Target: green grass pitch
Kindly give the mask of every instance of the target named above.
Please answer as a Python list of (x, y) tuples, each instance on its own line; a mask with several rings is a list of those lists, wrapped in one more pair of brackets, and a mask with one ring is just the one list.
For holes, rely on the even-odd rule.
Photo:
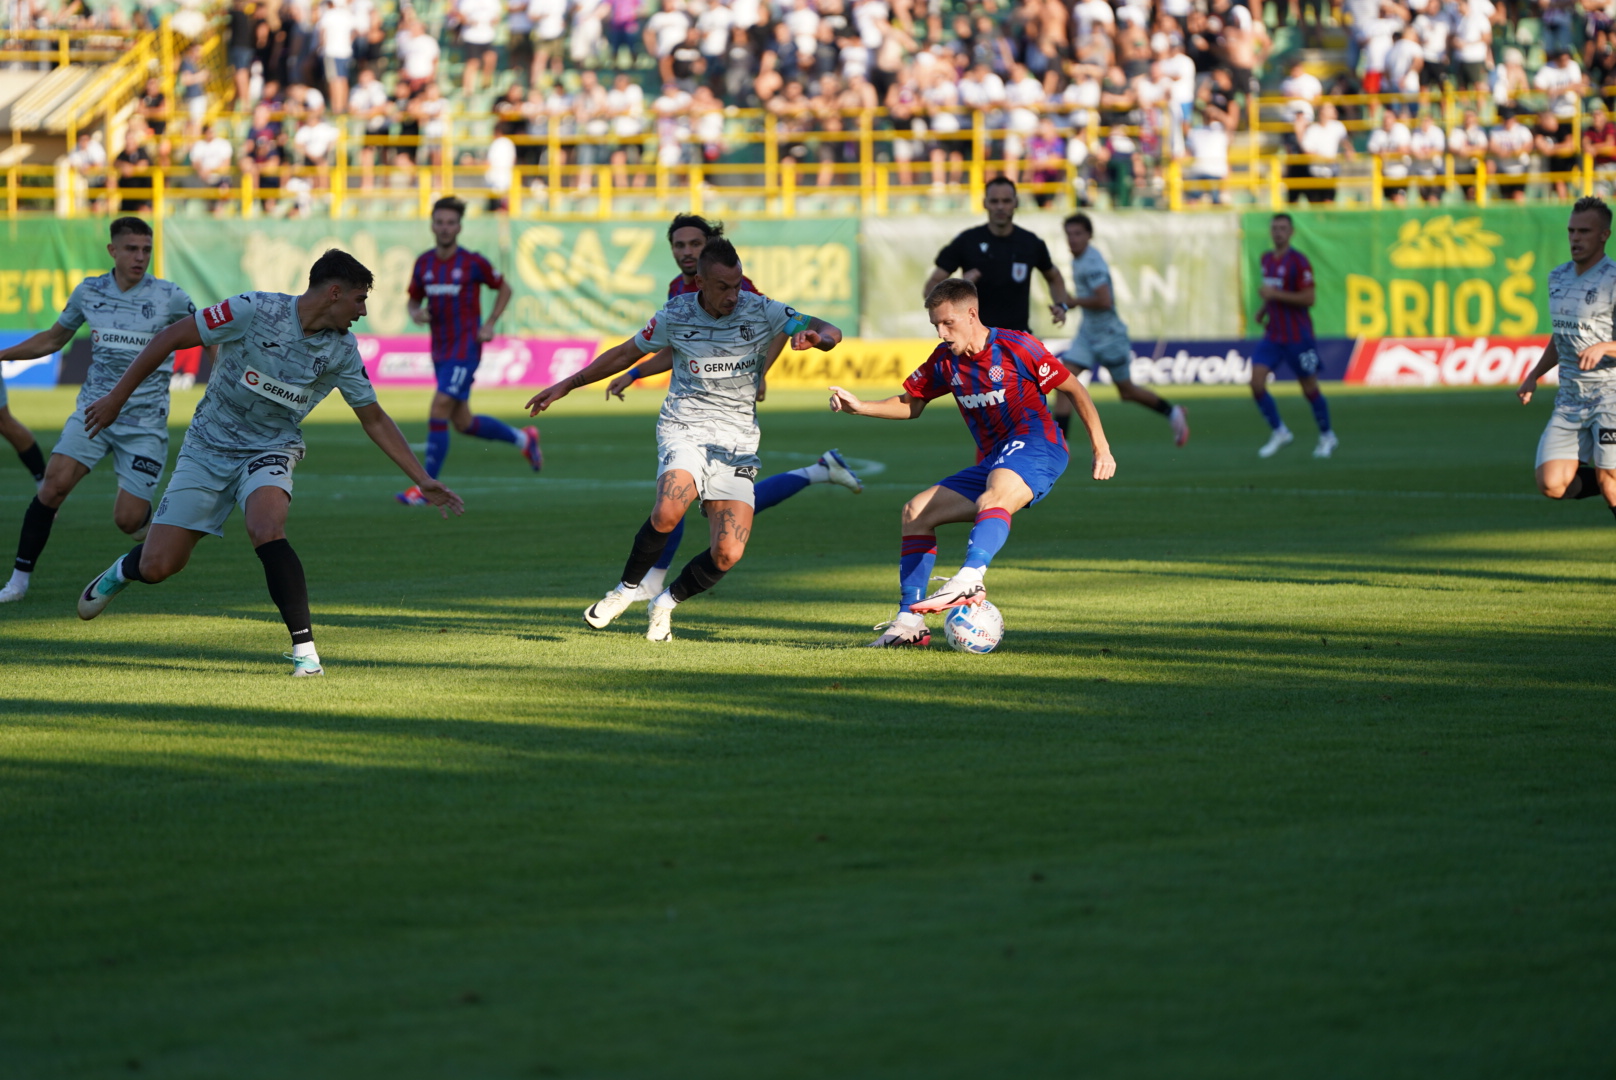
[[(0, 609), (0, 1070), (9, 1078), (964, 1077), (1609, 1077), (1616, 1066), (1615, 522), (1598, 500), (1556, 506), (1532, 492), (1531, 459), (1548, 403), (1521, 408), (1505, 387), (1481, 392), (1332, 392), (1342, 450), (1315, 462), (1307, 410), (1289, 385), (1279, 399), (1299, 442), (1271, 462), (1255, 457), (1265, 430), (1244, 391), (1187, 391), (1195, 437), (1177, 452), (1160, 417), (1098, 393), (1121, 468), (1110, 484), (1088, 481), (1083, 453), (1047, 502), (1020, 516), (988, 583), (1009, 630), (993, 656), (863, 650), (894, 605), (899, 506), (908, 495), (972, 460), (968, 435), (946, 404), (911, 425), (828, 415), (821, 394), (777, 393), (764, 408), (765, 472), (802, 464), (829, 446), (878, 465), (863, 496), (817, 486), (760, 518), (747, 559), (715, 590), (676, 613), (674, 643), (648, 645), (638, 607), (604, 634), (585, 629), (579, 613), (612, 584), (651, 495), (653, 394), (607, 407), (582, 391), (545, 418), (547, 471), (535, 479), (511, 447), (456, 438), (445, 475), (468, 505), (455, 522), (393, 503), (400, 481), (337, 400), (313, 416), (289, 532), (307, 568), (326, 679), (287, 679), (286, 640), (237, 517), (169, 584), (132, 588), (91, 625), (74, 617), (75, 592), (128, 544), (111, 526), (111, 471), (97, 471), (65, 506), (27, 601)], [(50, 445), (72, 395), (17, 391), (11, 406)], [(9, 545), (32, 489), (9, 454), (0, 466), (0, 543)], [(423, 439), (425, 393), (387, 393), (383, 402)], [(479, 408), (514, 420), (523, 394), (479, 393)], [(944, 531), (940, 573), (963, 555), (964, 526)]]

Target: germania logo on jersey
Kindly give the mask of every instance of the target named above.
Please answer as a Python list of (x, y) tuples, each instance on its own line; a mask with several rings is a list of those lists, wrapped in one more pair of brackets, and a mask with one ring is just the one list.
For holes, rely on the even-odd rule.
[(957, 401), (962, 408), (979, 408), (1004, 404), (1006, 399), (1006, 392), (1003, 388), (983, 393), (966, 395), (957, 395)]
[(204, 321), (208, 328), (216, 330), (232, 321), (233, 317), (228, 299), (217, 304), (204, 309)]
[(107, 330), (91, 330), (92, 345), (143, 347), (156, 335), (150, 333), (134, 333), (125, 331)]
[(252, 369), (248, 369), (243, 372), (242, 382), (251, 391), (277, 403), (299, 410), (306, 409), (313, 396), (305, 389), (280, 383)]

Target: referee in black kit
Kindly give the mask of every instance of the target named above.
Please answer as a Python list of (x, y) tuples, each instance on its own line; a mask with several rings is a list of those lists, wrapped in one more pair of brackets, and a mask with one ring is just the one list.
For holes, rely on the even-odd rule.
[(988, 223), (961, 232), (937, 255), (935, 267), (924, 285), (925, 297), (939, 283), (963, 268), (959, 276), (976, 284), (979, 294), (979, 316), (983, 326), (1030, 332), (1029, 313), (1032, 270), (1037, 270), (1046, 278), (1051, 298), (1050, 316), (1057, 325), (1063, 325), (1068, 310), (1075, 305), (1059, 269), (1054, 265), (1044, 241), (1031, 232), (1012, 224), (1019, 202), (1015, 183), (1002, 175), (987, 183), (983, 204), (988, 214)]

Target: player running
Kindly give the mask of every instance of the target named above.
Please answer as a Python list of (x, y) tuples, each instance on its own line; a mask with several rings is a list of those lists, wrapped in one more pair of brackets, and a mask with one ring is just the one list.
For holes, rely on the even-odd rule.
[[(1099, 367), (1104, 367), (1110, 374), (1121, 398), (1157, 411), (1169, 420), (1175, 445), (1182, 448), (1190, 437), (1186, 408), (1174, 405), (1131, 381), (1131, 345), (1127, 327), (1116, 312), (1110, 272), (1103, 255), (1092, 245), (1093, 227), (1089, 216), (1076, 212), (1065, 219), (1064, 227), (1072, 259), (1074, 305), (1084, 311), (1081, 324), (1064, 359), (1070, 368), (1084, 367), (1097, 376)], [(1065, 395), (1056, 398), (1054, 417), (1063, 434), (1068, 434), (1073, 409)]]
[[(571, 391), (628, 368), (637, 358), (672, 346), (674, 358), (670, 387), (658, 420), (658, 487), (652, 514), (637, 533), (619, 584), (584, 613), (591, 627), (605, 628), (635, 600), (649, 599), (647, 640), (671, 640), (671, 613), (676, 605), (713, 587), (741, 558), (751, 533), (760, 436), (756, 418), (756, 399), (772, 338), (781, 332), (791, 336), (793, 349), (833, 349), (843, 335), (834, 325), (800, 314), (777, 301), (743, 290), (740, 258), (728, 239), (708, 240), (697, 261), (697, 292), (674, 297), (633, 337), (601, 354), (581, 372), (540, 392), (527, 403), (534, 414), (550, 407)], [(644, 585), (645, 577), (693, 500), (699, 499), (710, 523), (711, 547), (689, 561), (671, 585), (651, 595)]]
[(334, 389), (339, 390), (371, 439), (446, 516), (463, 511), (460, 498), (426, 473), (391, 417), (378, 404), (349, 327), (364, 314), (373, 274), (348, 253), (331, 248), (312, 265), (307, 292), (299, 296), (266, 292), (244, 293), (215, 304), (162, 330), (142, 349), (113, 388), (84, 409), (84, 426), (91, 439), (114, 424), (138, 387), (172, 351), (201, 345), (222, 346), (205, 394), (196, 410), (147, 538), (91, 582), (79, 596), (80, 618), (93, 619), (132, 581), (154, 584), (181, 572), (204, 535), (220, 536), (234, 504), (242, 507), (248, 537), (264, 567), (269, 592), (291, 633), (294, 677), (324, 674), (313, 640), (307, 587), (302, 565), (284, 533), (296, 465), (306, 453), (299, 422)]
[(1282, 365), (1291, 367), (1313, 411), (1320, 435), (1312, 456), (1328, 459), (1339, 444), (1332, 428), (1328, 405), (1319, 387), (1317, 376), (1319, 360), (1309, 309), (1315, 302), (1315, 282), (1309, 260), (1289, 245), (1295, 229), (1290, 215), (1281, 213), (1271, 219), (1270, 232), (1274, 248), (1261, 256), (1262, 281), (1258, 295), (1264, 302), (1256, 318), (1265, 325), (1265, 335), (1254, 352), (1250, 386), (1258, 408), (1273, 430), (1270, 438), (1259, 451), (1259, 456), (1267, 459), (1294, 441), (1294, 436), (1283, 421), (1268, 387), (1270, 375)]
[(1584, 197), (1575, 204), (1567, 226), (1571, 260), (1550, 271), (1548, 282), (1553, 334), (1539, 363), (1525, 376), (1516, 393), (1524, 404), (1531, 401), (1539, 379), (1558, 364), (1559, 387), (1553, 411), (1538, 445), (1535, 475), (1540, 492), (1552, 499), (1580, 499), (1601, 496), (1616, 515), (1616, 264), (1605, 253), (1611, 235), (1612, 211), (1600, 198)]
[(163, 328), (196, 312), (190, 297), (174, 283), (146, 274), (153, 252), (153, 231), (145, 221), (126, 216), (111, 223), (109, 250), (115, 269), (80, 282), (71, 293), (63, 313), (52, 327), (0, 353), (0, 361), (42, 357), (62, 349), (86, 321), (92, 330), (91, 363), (77, 402), (52, 453), (37, 494), (24, 513), (12, 576), (0, 592), (0, 604), (24, 599), (38, 561), (49, 539), (58, 509), (81, 480), (110, 453), (119, 487), (112, 514), (118, 529), (138, 540), (143, 538), (151, 517), (153, 497), (168, 460), (171, 355), (167, 355), (136, 388), (117, 423), (92, 436), (87, 433), (83, 409), (112, 389), (145, 345)]
[[(862, 483), (836, 448), (823, 453), (814, 464), (767, 477), (754, 485), (755, 515), (784, 501), (813, 484), (834, 483), (857, 494), (863, 491)], [(669, 243), (681, 273), (669, 283), (668, 299), (696, 291), (698, 258), (707, 241), (723, 236), (723, 226), (692, 214), (676, 214), (668, 230)], [(672, 369), (672, 348), (666, 348), (609, 382), (606, 395), (620, 398), (637, 381)], [(641, 583), (648, 596), (659, 593), (682, 540), (684, 525), (682, 518), (668, 537), (661, 555)], [(787, 335), (777, 334), (768, 346), (756, 399), (764, 400), (767, 374), (787, 342)], [(744, 274), (741, 281), (741, 291), (762, 295)]]
[[(907, 502), (901, 512), (900, 606), (871, 647), (927, 646), (931, 640), (924, 615), (956, 606), (980, 604), (986, 597), (983, 572), (1009, 537), (1012, 515), (1046, 496), (1069, 462), (1066, 440), (1046, 408), (1044, 396), (1053, 390), (1068, 398), (1086, 429), (1093, 453), (1092, 475), (1097, 481), (1112, 478), (1116, 468), (1096, 408), (1080, 381), (1030, 334), (986, 326), (979, 320), (977, 287), (962, 279), (948, 279), (935, 286), (927, 298), (927, 311), (942, 343), (905, 382), (900, 395), (867, 403), (840, 387), (831, 387), (831, 411), (901, 420), (919, 417), (930, 400), (951, 393), (978, 446), (977, 464), (940, 481)], [(964, 566), (937, 591), (925, 596), (937, 555), (936, 526), (972, 521)]]
[[(538, 428), (530, 426), (520, 431), (489, 415), (473, 415), (469, 406), (474, 374), (480, 362), (482, 346), (494, 338), (494, 327), (512, 297), (511, 286), (484, 256), (458, 246), (465, 206), (458, 198), (446, 197), (435, 202), (430, 223), (437, 245), (416, 259), (409, 288), (408, 314), (416, 324), (431, 324), (431, 354), (438, 383), (430, 407), (425, 466), (428, 476), (438, 477), (450, 447), (449, 424), (462, 434), (515, 444), (536, 473), (543, 467)], [(413, 486), (395, 497), (405, 505), (422, 506), (430, 502)], [(486, 320), (481, 319), (481, 289), (485, 286), (496, 290), (496, 301)]]

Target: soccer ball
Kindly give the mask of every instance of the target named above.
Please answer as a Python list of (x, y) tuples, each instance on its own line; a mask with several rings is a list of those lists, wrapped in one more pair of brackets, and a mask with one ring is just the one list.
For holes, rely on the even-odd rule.
[(950, 646), (956, 650), (969, 653), (987, 653), (996, 648), (1002, 639), (1004, 628), (1002, 615), (997, 607), (985, 599), (977, 606), (961, 606), (950, 609), (944, 621), (944, 631)]

